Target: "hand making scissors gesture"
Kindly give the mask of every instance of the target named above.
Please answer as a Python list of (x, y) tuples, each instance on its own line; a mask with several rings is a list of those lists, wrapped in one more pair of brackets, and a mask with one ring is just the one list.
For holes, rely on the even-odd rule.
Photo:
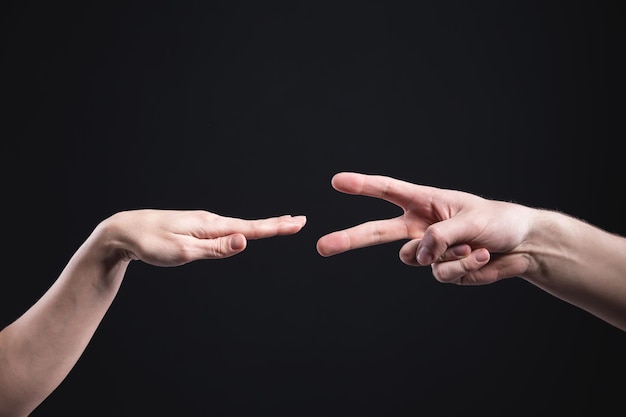
[(404, 212), (400, 216), (388, 219), (369, 221), (350, 228), (330, 233), (320, 238), (317, 244), (318, 253), (328, 256), (359, 248), (401, 240), (409, 240), (400, 250), (400, 259), (409, 266), (432, 265), (434, 276), (442, 282), (455, 282), (461, 284), (484, 284), (521, 274), (528, 268), (528, 259), (524, 256), (523, 241), (529, 230), (529, 225), (523, 214), (528, 208), (498, 201), (488, 200), (470, 193), (419, 185), (384, 176), (344, 172), (333, 176), (332, 185), (336, 190), (349, 194), (373, 197), (386, 200), (402, 208)]
[(510, 202), (487, 199), (470, 193), (419, 185), (383, 176), (344, 172), (335, 175), (332, 180), (333, 187), (340, 192), (383, 199), (403, 208), (403, 214), (394, 218), (367, 222), (322, 236), (317, 243), (317, 251), (324, 256), (330, 256), (350, 250), (405, 239), (409, 240), (400, 249), (400, 259), (409, 266), (432, 265), (433, 276), (440, 281), (468, 285), (489, 284), (505, 278), (520, 277), (559, 298), (588, 311), (621, 329), (626, 329), (626, 238), (601, 229), (586, 222), (560, 212), (530, 207)]

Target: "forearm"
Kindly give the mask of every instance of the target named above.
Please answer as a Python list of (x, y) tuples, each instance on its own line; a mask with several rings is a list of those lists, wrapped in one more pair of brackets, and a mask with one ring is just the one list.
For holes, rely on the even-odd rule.
[(46, 293), (25, 313), (0, 333), (0, 415), (27, 415), (45, 399), (62, 381), (74, 366), (86, 347), (116, 295), (127, 267), (128, 261), (115, 261), (106, 255), (106, 248), (102, 248), (102, 242), (92, 236), (76, 252), (59, 277)]
[(552, 294), (597, 316), (621, 329), (626, 331), (626, 239), (603, 230), (575, 218), (559, 213), (547, 211), (537, 211), (535, 226), (529, 236), (526, 246), (533, 260), (533, 266), (523, 277), (532, 283)]

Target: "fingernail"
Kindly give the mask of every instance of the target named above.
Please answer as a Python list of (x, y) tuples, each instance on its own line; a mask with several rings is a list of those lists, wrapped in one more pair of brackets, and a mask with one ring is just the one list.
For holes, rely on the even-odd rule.
[(461, 256), (465, 256), (469, 255), (469, 250), (467, 246), (460, 245), (452, 248), (452, 253), (453, 255), (458, 257)]
[(306, 216), (302, 215), (297, 215), (299, 216), (292, 216), (292, 222), (294, 222), (300, 224), (305, 224), (307, 219)]
[(417, 261), (422, 265), (427, 265), (432, 263), (432, 254), (425, 248), (421, 248), (418, 252), (417, 257)]
[(240, 250), (246, 247), (246, 240), (244, 236), (242, 235), (236, 235), (230, 238), (230, 246), (232, 250)]
[(484, 262), (488, 260), (490, 256), (488, 251), (484, 250), (483, 250), (476, 252), (475, 259), (479, 262)]

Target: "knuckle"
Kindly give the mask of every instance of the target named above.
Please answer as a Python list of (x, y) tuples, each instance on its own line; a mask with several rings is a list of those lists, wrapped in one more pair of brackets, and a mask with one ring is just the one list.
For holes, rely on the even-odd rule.
[(448, 283), (453, 282), (456, 278), (455, 274), (449, 269), (448, 265), (444, 265), (435, 263), (431, 265), (433, 275), (438, 282), (444, 283)]

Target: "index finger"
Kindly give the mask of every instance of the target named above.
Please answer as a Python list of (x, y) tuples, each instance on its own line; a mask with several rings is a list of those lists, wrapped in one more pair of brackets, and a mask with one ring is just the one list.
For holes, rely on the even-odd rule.
[(428, 201), (432, 198), (434, 189), (431, 187), (419, 185), (385, 176), (363, 174), (352, 172), (342, 172), (333, 176), (331, 183), (334, 189), (347, 194), (368, 196), (382, 199), (402, 207), (408, 207), (412, 201), (418, 199), (424, 201)]

